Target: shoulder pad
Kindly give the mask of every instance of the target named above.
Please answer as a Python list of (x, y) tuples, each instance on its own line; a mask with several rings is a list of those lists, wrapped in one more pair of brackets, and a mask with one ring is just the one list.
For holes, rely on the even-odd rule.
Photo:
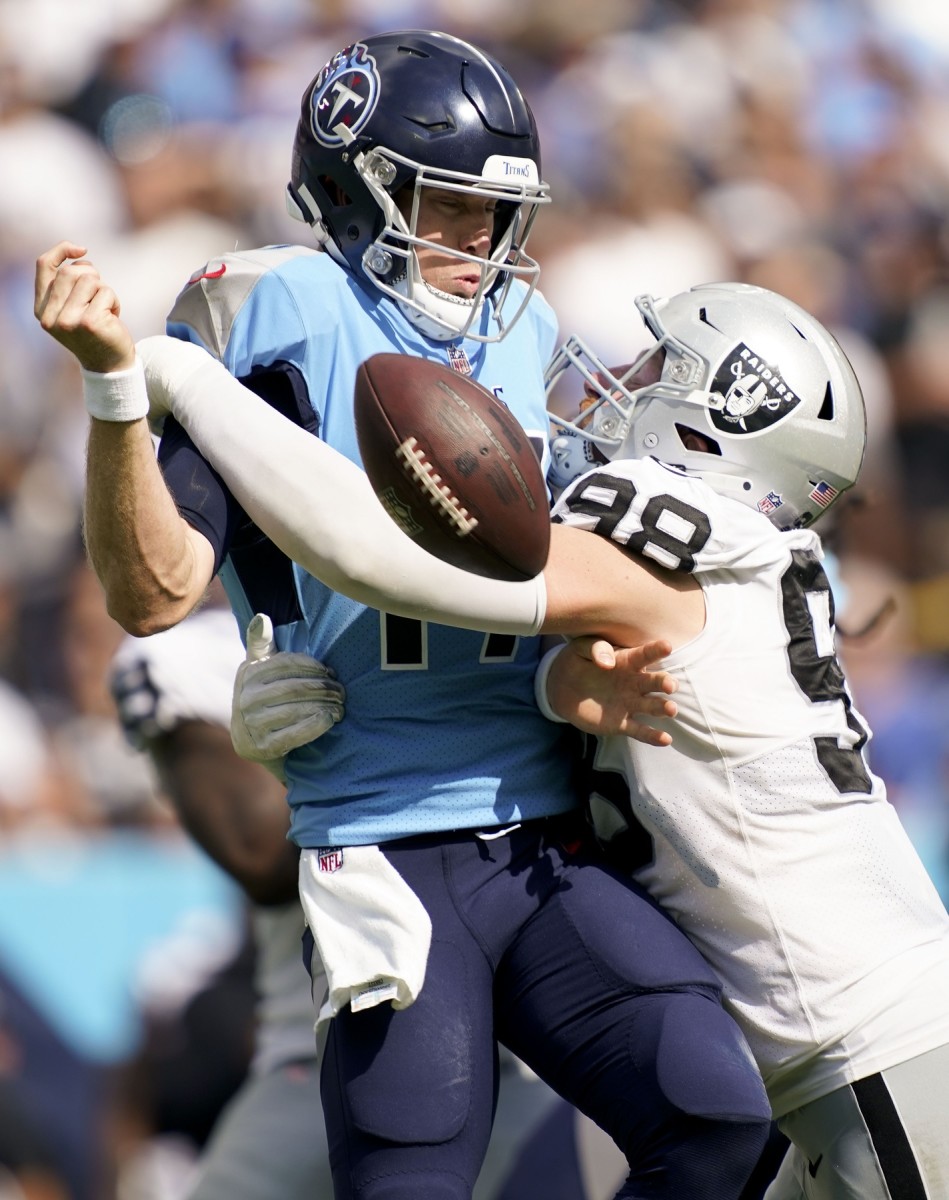
[(177, 297), (167, 319), (168, 326), (186, 326), (209, 351), (220, 359), (223, 355), (234, 319), (261, 278), (290, 260), (322, 253), (317, 249), (295, 246), (272, 246), (250, 251), (230, 253), (210, 260), (194, 272)]

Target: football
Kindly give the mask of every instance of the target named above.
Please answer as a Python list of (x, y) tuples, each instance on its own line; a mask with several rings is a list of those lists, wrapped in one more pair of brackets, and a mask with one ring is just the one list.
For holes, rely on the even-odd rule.
[(517, 582), (538, 575), (546, 563), (550, 538), (549, 503), (542, 468), (528, 436), (504, 404), (480, 384), (445, 365), (410, 355), (380, 353), (363, 362), (357, 371), (354, 393), (356, 431), (364, 468), (381, 503), (398, 526), (428, 552), (471, 573)]

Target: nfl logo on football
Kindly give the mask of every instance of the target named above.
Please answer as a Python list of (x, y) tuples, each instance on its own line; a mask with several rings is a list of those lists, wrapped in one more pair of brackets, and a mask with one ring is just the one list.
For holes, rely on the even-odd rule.
[(331, 847), (329, 848), (323, 848), (318, 851), (318, 868), (321, 873), (332, 873), (340, 869), (343, 864), (343, 849)]

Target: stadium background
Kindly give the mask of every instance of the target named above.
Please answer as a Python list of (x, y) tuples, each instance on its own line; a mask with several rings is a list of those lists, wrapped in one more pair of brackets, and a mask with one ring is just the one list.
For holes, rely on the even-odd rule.
[[(642, 337), (630, 301), (641, 290), (663, 295), (709, 279), (747, 279), (789, 294), (833, 328), (853, 359), (869, 402), (870, 444), (863, 483), (825, 532), (836, 553), (841, 645), (858, 705), (876, 732), (869, 752), (944, 898), (949, 897), (949, 226), (949, 11), (921, 0), (589, 0), (417, 0), (0, 0), (0, 1164), (33, 1141), (53, 1166), (42, 1200), (177, 1200), (196, 1145), (246, 1065), (250, 1004), (243, 906), (233, 886), (181, 837), (141, 761), (122, 745), (104, 679), (119, 633), (82, 558), (80, 515), (85, 416), (74, 362), (42, 333), (31, 314), (34, 259), (62, 237), (81, 241), (118, 292), (135, 336), (159, 331), (172, 299), (194, 268), (219, 250), (309, 238), (282, 208), (299, 94), (330, 53), (360, 34), (407, 27), (443, 28), (495, 52), (521, 83), (537, 115), (554, 204), (540, 216), (531, 247), (543, 265), (542, 287), (567, 332), (578, 332), (610, 361), (626, 361)], [(0, 1198), (24, 1195), (0, 1167)]]

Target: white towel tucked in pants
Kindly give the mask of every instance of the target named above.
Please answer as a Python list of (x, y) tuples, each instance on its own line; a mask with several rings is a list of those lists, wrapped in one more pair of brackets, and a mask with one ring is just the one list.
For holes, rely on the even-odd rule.
[(354, 1012), (389, 1000), (396, 1009), (406, 1008), (417, 998), (423, 985), (432, 932), (431, 920), (420, 900), (376, 845), (302, 850), (300, 858), (300, 895), (305, 917), (326, 971), (329, 991), (317, 1019), (317, 1036), (323, 1024), (348, 1004)]

